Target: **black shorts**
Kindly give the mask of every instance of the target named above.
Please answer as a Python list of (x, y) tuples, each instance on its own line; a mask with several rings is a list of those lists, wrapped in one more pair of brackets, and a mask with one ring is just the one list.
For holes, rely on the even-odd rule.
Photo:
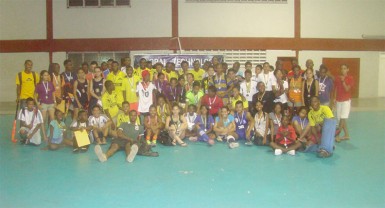
[(111, 145), (112, 147), (112, 144), (117, 144), (120, 150), (121, 149), (125, 149), (125, 148), (127, 144), (131, 144), (131, 142), (125, 139), (118, 139), (116, 138), (112, 140)]

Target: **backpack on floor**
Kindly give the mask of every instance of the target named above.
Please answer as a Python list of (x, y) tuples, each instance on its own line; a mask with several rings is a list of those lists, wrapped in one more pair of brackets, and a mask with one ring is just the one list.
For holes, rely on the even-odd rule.
[(161, 131), (158, 136), (157, 141), (162, 144), (166, 146), (173, 146), (172, 142), (172, 138), (169, 136), (168, 132), (164, 131)]

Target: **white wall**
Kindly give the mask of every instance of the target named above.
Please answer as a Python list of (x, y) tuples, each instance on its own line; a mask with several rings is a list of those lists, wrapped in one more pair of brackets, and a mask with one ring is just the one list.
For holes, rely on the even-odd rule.
[(52, 63), (58, 63), (60, 66), (61, 67), (60, 70), (62, 72), (64, 71), (64, 67), (63, 62), (66, 60), (67, 56), (66, 52), (54, 52), (52, 55)]
[(341, 51), (299, 51), (299, 65), (303, 68), (307, 59), (313, 59), (316, 70), (322, 63), (322, 58), (360, 58), (360, 78), (354, 77), (360, 83), (359, 88), (359, 98), (378, 97), (379, 82), (378, 84), (379, 68), (379, 52), (363, 52)]
[(66, 0), (53, 0), (54, 38), (59, 39), (84, 38), (116, 38), (139, 37), (171, 37), (171, 0), (131, 0), (131, 8), (127, 7), (107, 8), (67, 8)]
[(294, 0), (288, 0), (288, 4), (269, 4), (241, 3), (186, 3), (185, 0), (179, 0), (179, 36), (184, 37), (294, 37)]
[(363, 34), (374, 35), (385, 35), (385, 0), (301, 0), (301, 37), (306, 38), (341, 38), (348, 39), (346, 38), (361, 39)]
[(296, 56), (295, 51), (287, 50), (266, 50), (266, 61), (270, 63), (269, 64), (275, 67), (275, 62), (277, 61), (277, 57), (294, 57)]
[(46, 39), (46, 0), (0, 0), (0, 39), (3, 40), (38, 39)]
[(381, 52), (383, 53), (380, 53), (379, 62), (379, 66), (378, 83), (378, 97), (385, 97), (385, 52)]
[(15, 84), (17, 73), (24, 70), (24, 61), (28, 59), (32, 60), (33, 64), (33, 71), (40, 73), (41, 70), (48, 70), (49, 58), (49, 53), (0, 53), (0, 74), (1, 72), (0, 81), (0, 102), (7, 102), (16, 100), (16, 84)]

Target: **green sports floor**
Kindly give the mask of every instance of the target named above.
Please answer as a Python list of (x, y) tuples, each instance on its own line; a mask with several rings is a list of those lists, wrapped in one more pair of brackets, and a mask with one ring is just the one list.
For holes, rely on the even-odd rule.
[[(159, 145), (153, 150), (160, 152), (160, 157), (152, 158), (137, 156), (132, 164), (125, 162), (124, 152), (119, 152), (105, 163), (100, 163), (93, 151), (93, 144), (87, 153), (74, 154), (69, 147), (55, 151), (42, 151), (37, 147), (15, 144), (10, 141), (13, 115), (0, 115), (0, 207), (164, 207), (312, 207), (385, 207), (385, 111), (380, 111), (352, 112), (349, 123), (351, 140), (336, 144), (336, 150), (332, 158), (320, 159), (310, 153), (298, 153), (294, 156), (285, 155), (275, 156), (269, 148), (243, 145), (236, 149), (229, 149), (224, 143), (210, 147), (202, 143), (189, 143), (188, 147), (167, 147)], [(109, 146), (103, 146), (104, 151)]]

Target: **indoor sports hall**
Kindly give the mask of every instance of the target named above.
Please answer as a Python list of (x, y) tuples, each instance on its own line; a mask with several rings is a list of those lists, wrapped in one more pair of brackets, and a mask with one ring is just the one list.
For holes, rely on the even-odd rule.
[[(370, 208), (385, 207), (385, 16), (385, 0), (217, 0), (0, 0), (0, 207), (203, 207), (366, 207)], [(159, 157), (146, 157), (138, 154), (131, 163), (123, 150), (102, 163), (95, 147), (100, 145), (102, 152), (108, 152), (113, 136), (108, 136), (106, 145), (91, 143), (86, 151), (74, 151), (72, 147), (63, 147), (55, 151), (43, 150), (48, 144), (43, 138), (39, 146), (24, 144), (18, 130), (24, 123), (16, 119), (22, 111), (17, 98), (21, 99), (19, 89), (24, 81), (18, 74), (23, 71), (28, 59), (33, 64), (32, 70), (39, 77), (41, 70), (49, 70), (51, 63), (58, 63), (61, 74), (66, 69), (64, 62), (70, 59), (76, 70), (95, 61), (98, 66), (110, 59), (118, 62), (119, 68), (124, 66), (123, 59), (130, 58), (132, 67), (140, 69), (140, 59), (144, 57), (153, 64), (171, 62), (180, 70), (182, 58), (187, 61), (189, 69), (193, 69), (194, 60), (199, 59), (202, 66), (216, 57), (230, 69), (239, 61), (241, 73), (247, 71), (245, 63), (250, 62), (253, 72), (256, 66), (268, 63), (274, 68), (289, 71), (298, 66), (307, 73), (309, 60), (314, 64), (314, 74), (322, 66), (327, 66), (329, 76), (339, 80), (342, 65), (348, 66), (348, 73), (354, 81), (349, 93), (350, 112), (346, 122), (350, 135), (343, 140), (333, 141), (333, 152), (325, 158), (320, 158), (318, 153), (297, 151), (295, 155), (284, 154), (275, 156), (276, 151), (268, 146), (247, 145), (242, 140), (236, 148), (215, 139), (215, 145), (184, 139), (186, 145), (166, 146), (159, 143), (151, 150), (159, 153)], [(73, 121), (73, 109), (63, 104), (64, 124), (69, 127)], [(335, 106), (331, 105), (333, 120), (338, 116)], [(289, 113), (296, 113), (288, 104)], [(119, 112), (124, 112), (123, 107), (119, 106)]]

